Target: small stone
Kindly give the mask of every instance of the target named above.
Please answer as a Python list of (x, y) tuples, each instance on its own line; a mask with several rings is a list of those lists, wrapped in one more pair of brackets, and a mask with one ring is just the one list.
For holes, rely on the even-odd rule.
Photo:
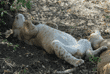
[(108, 28), (107, 30), (106, 28), (105, 33), (110, 33), (110, 30)]
[(91, 20), (89, 20), (87, 25), (89, 26), (94, 25), (94, 22), (93, 24)]
[(32, 11), (31, 14), (36, 14), (36, 11)]

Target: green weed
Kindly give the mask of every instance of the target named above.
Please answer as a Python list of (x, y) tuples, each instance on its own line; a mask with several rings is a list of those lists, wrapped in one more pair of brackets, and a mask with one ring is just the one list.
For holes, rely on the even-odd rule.
[(18, 47), (20, 45), (15, 45), (13, 48), (15, 51), (17, 46)]
[[(93, 55), (90, 55), (89, 60), (90, 61), (93, 63), (97, 64), (97, 63), (101, 61), (101, 58), (92, 56)], [(94, 71), (98, 68), (94, 68), (93, 71)]]

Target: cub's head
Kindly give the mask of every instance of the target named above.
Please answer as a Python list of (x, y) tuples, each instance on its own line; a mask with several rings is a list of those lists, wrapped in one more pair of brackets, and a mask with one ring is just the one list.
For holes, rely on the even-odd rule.
[(32, 22), (28, 20), (26, 20), (23, 24), (23, 28), (22, 29), (24, 33), (28, 34), (35, 29), (34, 23), (33, 25)]
[(21, 14), (17, 14), (15, 17), (12, 27), (13, 33), (14, 38), (15, 37), (19, 35), (20, 31), (20, 30), (23, 26), (24, 20), (25, 22), (25, 17)]
[(22, 27), (25, 20), (25, 19), (24, 15), (19, 13), (19, 14), (16, 15), (14, 21), (12, 28), (14, 29), (17, 28)]
[(104, 37), (102, 37), (100, 32), (97, 30), (95, 30), (95, 33), (90, 34), (90, 37), (89, 35), (88, 39), (91, 43), (93, 47), (93, 48), (97, 48), (99, 46), (97, 45), (98, 43), (99, 42), (104, 39), (102, 38)]
[(24, 23), (20, 33), (21, 35), (21, 39), (24, 40), (28, 40), (32, 38), (35, 38), (38, 32), (38, 30), (34, 25), (33, 23), (32, 25), (32, 22), (28, 20), (27, 19)]

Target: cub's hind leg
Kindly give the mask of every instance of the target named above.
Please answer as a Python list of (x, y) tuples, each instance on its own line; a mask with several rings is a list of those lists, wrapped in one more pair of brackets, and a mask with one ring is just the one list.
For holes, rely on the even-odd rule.
[(58, 40), (54, 40), (53, 42), (52, 40), (52, 48), (57, 56), (58, 57), (65, 60), (67, 62), (74, 66), (76, 66), (80, 65), (84, 63), (84, 60), (80, 59), (78, 59), (73, 56), (65, 49), (63, 44)]
[(86, 58), (87, 60), (90, 56), (90, 55), (94, 56), (92, 55), (97, 56), (98, 56), (103, 52), (107, 50), (107, 46), (101, 46), (101, 47), (95, 50), (90, 49), (86, 51)]

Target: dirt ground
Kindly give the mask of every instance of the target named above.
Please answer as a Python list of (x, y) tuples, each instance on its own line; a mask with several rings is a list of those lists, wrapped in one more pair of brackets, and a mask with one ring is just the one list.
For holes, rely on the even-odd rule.
[[(53, 54), (53, 55), (48, 54), (45, 50), (39, 47), (33, 46), (27, 44), (22, 41), (19, 41), (16, 37), (14, 38), (12, 34), (10, 37), (6, 38), (2, 35), (0, 35), (0, 74), (4, 74), (2, 73), (9, 74), (55, 74), (57, 70), (58, 71), (64, 71), (64, 70), (73, 68), (75, 67), (71, 65), (66, 62), (65, 61), (58, 58), (57, 57), (57, 56)], [(70, 34), (78, 40), (82, 38), (86, 38), (87, 40), (87, 36), (89, 36), (95, 29), (99, 29), (100, 30), (103, 37), (105, 38), (109, 38), (109, 33), (105, 32), (106, 29), (109, 29), (109, 18), (102, 18), (108, 16), (109, 16), (109, 12), (106, 12), (103, 8), (102, 11), (101, 9), (102, 13), (94, 15), (92, 16), (94, 17), (87, 17), (90, 15), (84, 14), (86, 16), (82, 16), (82, 14), (80, 14), (80, 10), (83, 8), (76, 10), (79, 10), (79, 15), (77, 14), (72, 14), (72, 10), (70, 13), (65, 11), (70, 10), (71, 10), (69, 6), (68, 9), (66, 5), (62, 5), (62, 3), (66, 3), (64, 2), (61, 0), (61, 3), (57, 1), (56, 3), (55, 0), (48, 1), (42, 0), (32, 0), (33, 4), (31, 9), (29, 10), (27, 9), (26, 11), (22, 9), (24, 11), (19, 11), (19, 13), (23, 13), (25, 15), (26, 19), (31, 19), (31, 17), (34, 17), (34, 20), (49, 22), (50, 21), (58, 25), (58, 29), (65, 32)], [(73, 72), (68, 74), (96, 74), (97, 70), (93, 71), (94, 68), (96, 68), (96, 64), (94, 64), (89, 61), (84, 60), (86, 62)], [(0, 26), (1, 33), (6, 31), (7, 29), (6, 27)], [(98, 5), (98, 2), (96, 3), (89, 2), (93, 0), (89, 0), (85, 2)], [(8, 23), (11, 21), (9, 20), (5, 22)], [(36, 3), (37, 7), (33, 7)], [(44, 9), (42, 8), (46, 6), (48, 7)], [(67, 2), (68, 6), (69, 4), (69, 2)], [(96, 11), (99, 11), (97, 10), (93, 9)], [(18, 47), (15, 45), (19, 45)], [(76, 13), (78, 12), (73, 11)], [(80, 5), (75, 6), (78, 7), (78, 6)], [(86, 6), (87, 5), (83, 6), (86, 7)], [(84, 13), (88, 11), (83, 12)], [(95, 17), (97, 16), (98, 18)], [(101, 18), (102, 20), (100, 20)], [(103, 22), (101, 21), (103, 20)], [(51, 11), (48, 11), (49, 10)], [(47, 11), (49, 12), (46, 12)], [(62, 12), (63, 11), (65, 12)], [(69, 16), (66, 16), (67, 15)]]

